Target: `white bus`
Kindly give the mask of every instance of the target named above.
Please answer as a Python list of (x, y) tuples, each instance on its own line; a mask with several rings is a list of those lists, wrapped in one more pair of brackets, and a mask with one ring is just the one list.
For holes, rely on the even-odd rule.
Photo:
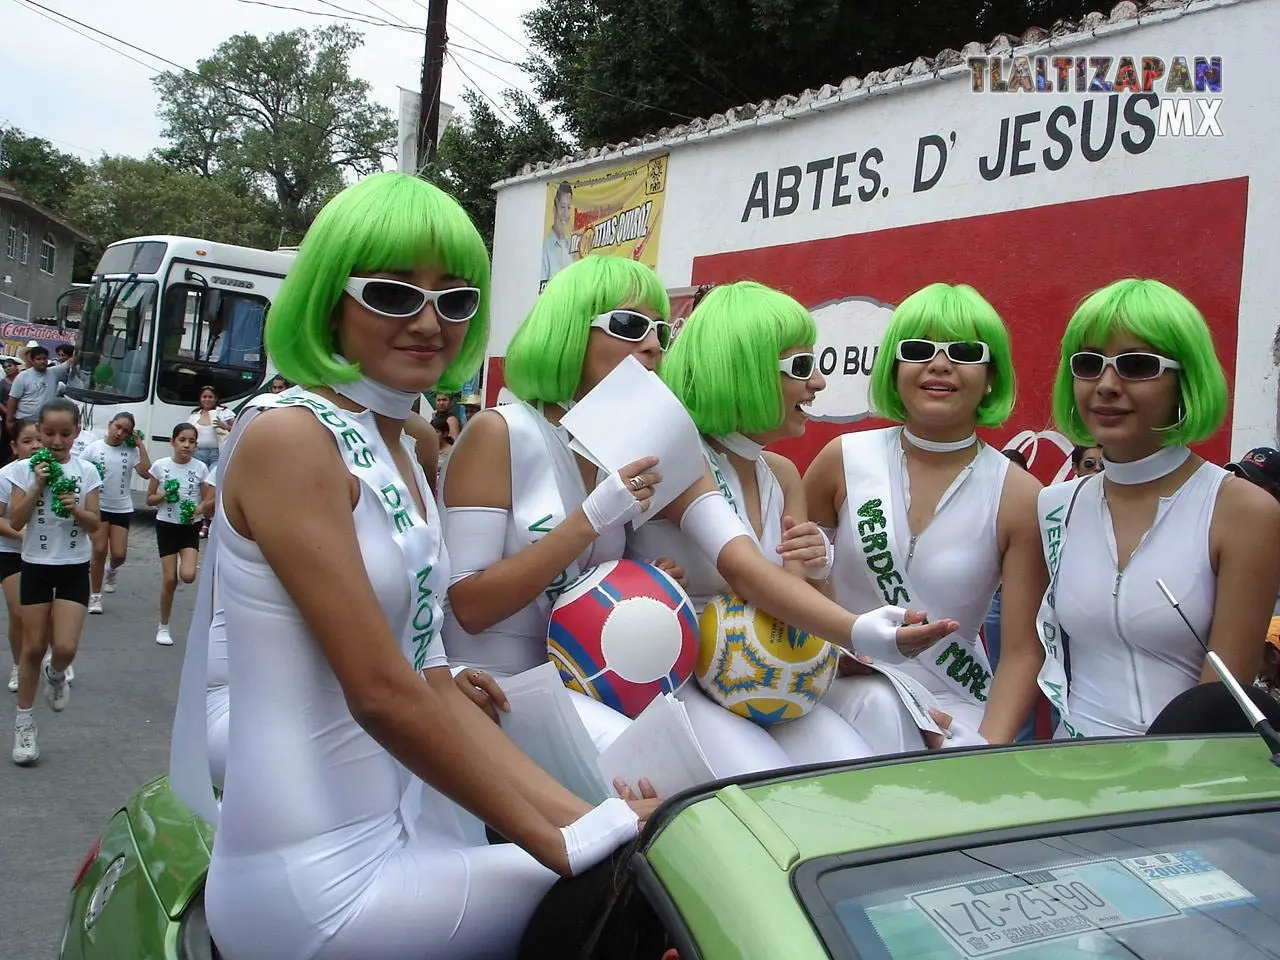
[(173, 427), (194, 412), (202, 386), (214, 386), (222, 403), (230, 406), (262, 390), (273, 373), (263, 342), (265, 316), (294, 257), (294, 251), (273, 252), (184, 237), (154, 236), (124, 240), (108, 246), (95, 270), (80, 317), (74, 365), (68, 376), (64, 395), (81, 405), (84, 433), (100, 437), (116, 412), (129, 411), (147, 438), (154, 457), (165, 456)]

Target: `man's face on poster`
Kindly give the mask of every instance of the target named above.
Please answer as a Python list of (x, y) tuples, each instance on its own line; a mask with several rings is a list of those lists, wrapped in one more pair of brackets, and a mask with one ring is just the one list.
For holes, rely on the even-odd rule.
[(572, 207), (572, 194), (562, 193), (555, 198), (555, 211), (554, 224), (556, 233), (561, 236), (567, 235), (571, 217)]

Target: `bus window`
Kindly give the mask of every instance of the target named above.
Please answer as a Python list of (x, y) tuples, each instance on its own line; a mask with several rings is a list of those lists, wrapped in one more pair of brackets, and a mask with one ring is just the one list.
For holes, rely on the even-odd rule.
[(86, 299), (80, 323), (76, 364), (69, 374), (66, 393), (73, 399), (107, 403), (145, 400), (149, 397), (152, 341), (151, 337), (157, 288), (155, 281), (129, 279), (100, 279), (95, 282)]
[(193, 284), (174, 284), (166, 292), (161, 318), (161, 349), (159, 374), (157, 378), (157, 397), (165, 403), (196, 406), (200, 389), (206, 385), (213, 385), (224, 402), (249, 395), (259, 386), (266, 370), (263, 334), (268, 300), (252, 294), (229, 291)]

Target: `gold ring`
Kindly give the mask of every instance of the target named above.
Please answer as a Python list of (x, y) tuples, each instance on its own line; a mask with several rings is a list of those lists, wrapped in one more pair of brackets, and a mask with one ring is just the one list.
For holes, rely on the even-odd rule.
[(630, 479), (628, 482), (632, 489), (637, 491), (644, 488), (647, 485), (641, 477), (637, 476)]

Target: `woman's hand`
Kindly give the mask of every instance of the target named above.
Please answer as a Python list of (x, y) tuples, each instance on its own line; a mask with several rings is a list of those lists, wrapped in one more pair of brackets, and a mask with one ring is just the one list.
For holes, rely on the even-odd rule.
[(933, 750), (941, 749), (953, 735), (950, 730), (953, 720), (952, 716), (936, 708), (929, 708), (930, 716), (941, 730), (942, 734), (936, 734), (929, 731), (921, 731), (923, 739), (928, 749)]
[(490, 717), (493, 722), (500, 725), (499, 712), (510, 713), (510, 704), (505, 694), (496, 680), (485, 672), (469, 668), (458, 673), (454, 678), (456, 684), (466, 697)]
[(39, 490), (44, 488), (49, 479), (50, 473), (50, 465), (45, 462), (37, 463), (32, 469), (35, 480), (35, 488)]
[(58, 494), (58, 500), (71, 516), (77, 514), (78, 502), (78, 494), (74, 492), (69, 491)]
[(685, 570), (672, 558), (662, 557), (653, 561), (653, 565), (666, 573), (682, 587), (687, 590), (688, 586)]
[(790, 516), (783, 516), (782, 521), (782, 541), (776, 549), (784, 562), (798, 561), (804, 566), (806, 575), (812, 579), (825, 579), (829, 574), (832, 557), (830, 542), (816, 523), (809, 521), (798, 523)]
[(624, 799), (639, 818), (642, 826), (662, 803), (651, 783), (647, 778), (641, 778), (638, 782), (640, 797), (636, 796), (635, 792), (625, 780), (618, 778), (613, 781), (614, 790)]
[(653, 488), (663, 479), (655, 470), (659, 462), (657, 457), (645, 457), (626, 465), (616, 473), (611, 474), (599, 483), (583, 503), (581, 509), (594, 531), (599, 535), (626, 524), (648, 509), (648, 501), (653, 497)]
[(864, 655), (852, 654), (846, 651), (840, 651), (837, 666), (837, 676), (842, 677), (866, 676), (878, 673), (868, 665), (872, 660)]
[(870, 655), (891, 663), (917, 656), (957, 629), (959, 625), (955, 620), (940, 620), (930, 623), (926, 621), (926, 614), (920, 611), (912, 611), (894, 606), (884, 606), (858, 615), (850, 635), (851, 647), (856, 653)]

